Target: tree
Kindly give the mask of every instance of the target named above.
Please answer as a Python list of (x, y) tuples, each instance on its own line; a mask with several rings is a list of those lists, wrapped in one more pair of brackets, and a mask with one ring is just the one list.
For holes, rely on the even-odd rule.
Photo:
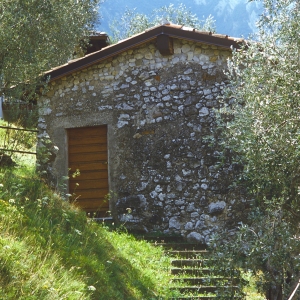
[[(300, 247), (299, 236), (300, 214), (300, 77), (300, 5), (298, 1), (290, 0), (262, 0), (265, 10), (260, 19), (258, 25), (259, 34), (257, 42), (249, 42), (242, 50), (234, 52), (229, 68), (228, 76), (231, 81), (231, 87), (228, 91), (224, 106), (219, 115), (219, 125), (224, 128), (222, 142), (224, 146), (235, 153), (235, 160), (245, 166), (238, 184), (245, 186), (254, 201), (246, 223), (241, 225), (230, 243), (220, 244), (216, 255), (231, 255), (230, 261), (233, 266), (251, 270), (256, 276), (258, 288), (271, 300), (287, 299), (300, 275), (300, 266), (299, 253)], [(230, 121), (224, 121), (224, 116), (229, 116)]]
[(97, 11), (99, 0), (0, 0), (0, 75), (0, 94), (5, 93), (6, 98), (19, 98), (22, 93), (26, 90), (26, 95), (30, 94), (30, 85), (34, 92), (38, 76), (44, 71), (48, 70), (52, 67), (65, 63), (72, 55), (76, 46), (80, 40), (87, 37), (90, 30), (92, 30), (97, 19)]
[(131, 10), (127, 9), (123, 15), (117, 20), (113, 21), (110, 27), (112, 34), (111, 40), (114, 42), (127, 38), (131, 36), (139, 33), (153, 26), (161, 24), (165, 22), (170, 22), (195, 28), (199, 30), (210, 31), (215, 32), (215, 21), (212, 16), (210, 16), (203, 20), (199, 20), (196, 15), (191, 12), (184, 4), (180, 4), (176, 9), (172, 3), (168, 6), (164, 6), (160, 8), (156, 9), (149, 15), (147, 15), (136, 12), (136, 10)]

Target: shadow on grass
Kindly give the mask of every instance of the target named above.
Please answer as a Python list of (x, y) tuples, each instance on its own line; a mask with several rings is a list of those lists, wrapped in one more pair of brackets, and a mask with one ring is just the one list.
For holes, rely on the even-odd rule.
[(83, 280), (90, 292), (90, 299), (130, 299), (134, 300), (147, 299), (167, 299), (169, 279), (167, 269), (168, 260), (162, 255), (161, 250), (146, 244), (145, 242), (136, 241), (131, 237), (123, 233), (110, 232), (98, 224), (87, 220), (85, 214), (75, 209), (55, 195), (44, 185), (38, 177), (28, 176), (19, 177), (11, 172), (6, 179), (2, 177), (3, 186), (2, 198), (7, 201), (14, 198), (14, 204), (24, 216), (19, 223), (14, 224), (13, 232), (31, 246), (35, 247), (48, 248), (51, 253), (59, 257), (63, 268), (74, 271)]

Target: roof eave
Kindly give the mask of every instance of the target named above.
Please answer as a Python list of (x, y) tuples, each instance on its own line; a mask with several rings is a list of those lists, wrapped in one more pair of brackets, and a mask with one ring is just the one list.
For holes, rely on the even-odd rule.
[(235, 48), (239, 48), (242, 40), (236, 40), (227, 36), (214, 35), (207, 32), (202, 32), (195, 30), (184, 30), (180, 28), (166, 25), (162, 25), (151, 28), (141, 33), (127, 39), (121, 41), (116, 44), (106, 47), (98, 51), (85, 56), (85, 57), (79, 59), (73, 60), (66, 64), (53, 69), (45, 73), (45, 79), (50, 77), (50, 81), (53, 81), (70, 74), (79, 71), (104, 60), (119, 54), (125, 51), (155, 39), (158, 35), (163, 34), (168, 35), (173, 38), (183, 39), (196, 42), (220, 47), (228, 49)]

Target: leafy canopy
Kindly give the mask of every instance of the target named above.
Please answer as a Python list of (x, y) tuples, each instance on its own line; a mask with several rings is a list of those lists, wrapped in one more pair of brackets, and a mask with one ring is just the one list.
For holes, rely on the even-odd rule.
[(269, 201), (276, 202), (289, 221), (298, 223), (300, 215), (300, 196), (298, 190), (300, 186), (300, 178), (299, 174), (300, 166), (300, 133), (299, 129), (300, 97), (300, 62), (299, 57), (300, 36), (299, 32), (300, 22), (300, 9), (293, 9), (297, 2), (290, 0), (264, 0), (266, 10), (258, 24), (260, 33), (258, 42), (249, 44), (246, 49), (235, 53), (230, 68), (230, 77), (234, 88), (231, 92), (234, 102), (232, 106), (227, 106), (224, 110), (234, 115), (234, 120), (226, 124), (227, 129), (228, 145), (236, 151), (237, 157), (245, 166), (243, 175), (250, 192), (255, 196), (256, 204), (262, 208), (269, 207)]
[(139, 33), (151, 27), (168, 22), (187, 26), (206, 31), (215, 31), (215, 21), (212, 16), (202, 20), (199, 20), (197, 16), (190, 11), (184, 4), (180, 4), (176, 8), (172, 3), (168, 6), (164, 6), (160, 8), (154, 10), (148, 15), (143, 14), (139, 13), (134, 10), (127, 9), (122, 16), (118, 19), (113, 21), (110, 27), (112, 34), (112, 41), (115, 42), (127, 38), (131, 36)]
[[(259, 34), (257, 42), (251, 42), (243, 49), (234, 53), (229, 66), (229, 77), (231, 81), (231, 87), (229, 91), (220, 116), (220, 125), (225, 128), (223, 140), (224, 146), (236, 152), (236, 160), (245, 166), (239, 184), (243, 184), (248, 190), (250, 196), (254, 200), (247, 224), (241, 226), (234, 243), (223, 248), (223, 253), (227, 252), (233, 255), (232, 262), (244, 261), (246, 271), (249, 267), (257, 276), (257, 283), (261, 290), (267, 295), (267, 299), (287, 299), (287, 295), (291, 292), (293, 282), (299, 280), (300, 266), (299, 255), (300, 245), (299, 241), (300, 209), (300, 68), (300, 5), (298, 1), (290, 0), (263, 0), (265, 10), (258, 23)], [(230, 121), (226, 122), (221, 119), (226, 114), (230, 115)]]
[(35, 83), (37, 75), (46, 70), (66, 62), (72, 55), (76, 46), (82, 38), (86, 37), (89, 31), (93, 29), (94, 25), (97, 20), (97, 12), (99, 0), (0, 0), (0, 81), (0, 87), (1, 93), (5, 93), (6, 97), (12, 96), (18, 97), (24, 85)]

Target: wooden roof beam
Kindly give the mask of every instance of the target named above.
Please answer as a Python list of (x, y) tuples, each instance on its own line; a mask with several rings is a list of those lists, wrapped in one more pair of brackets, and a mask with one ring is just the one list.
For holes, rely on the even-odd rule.
[(156, 46), (157, 48), (161, 54), (161, 55), (165, 56), (174, 54), (173, 40), (169, 35), (165, 34), (159, 34), (156, 39)]

